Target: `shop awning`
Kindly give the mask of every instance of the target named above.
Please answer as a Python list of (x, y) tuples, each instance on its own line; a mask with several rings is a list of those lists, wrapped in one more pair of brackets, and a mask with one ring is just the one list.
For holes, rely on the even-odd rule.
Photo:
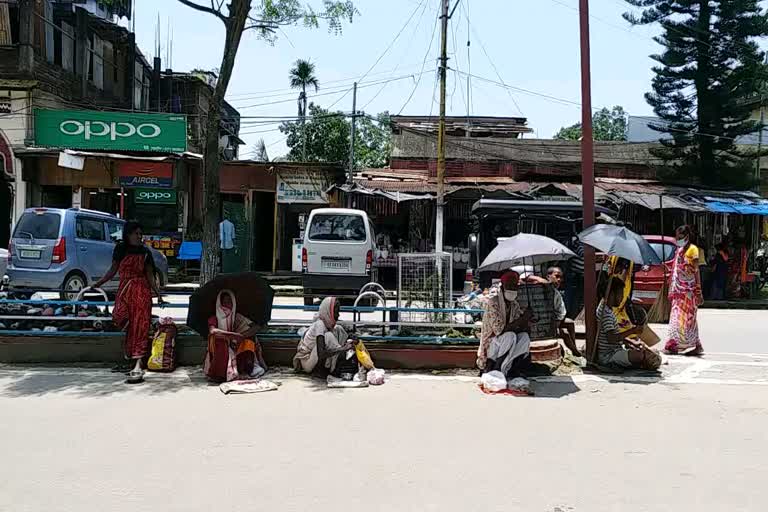
[(329, 193), (334, 190), (338, 190), (347, 193), (354, 193), (366, 195), (383, 197), (398, 202), (418, 200), (435, 200), (433, 195), (426, 193), (421, 194), (393, 191), (388, 191), (376, 188), (370, 188), (355, 184), (351, 185), (347, 184), (341, 185), (332, 185), (327, 191)]
[(730, 202), (709, 200), (704, 203), (704, 205), (708, 211), (719, 213), (739, 214), (748, 215), (761, 215), (768, 216), (768, 202), (763, 201), (750, 203), (742, 202)]
[(699, 203), (690, 201), (680, 196), (636, 192), (614, 191), (610, 194), (620, 200), (652, 210), (657, 210), (661, 208), (668, 209), (681, 209), (691, 211), (706, 211), (707, 209)]
[[(527, 211), (532, 212), (536, 211), (545, 212), (581, 212), (583, 208), (582, 202), (578, 201), (542, 200), (491, 199), (480, 199), (473, 204), (472, 213), (483, 212), (502, 212)], [(594, 210), (598, 213), (603, 213), (609, 215), (615, 215), (616, 212), (604, 207), (596, 205)]]

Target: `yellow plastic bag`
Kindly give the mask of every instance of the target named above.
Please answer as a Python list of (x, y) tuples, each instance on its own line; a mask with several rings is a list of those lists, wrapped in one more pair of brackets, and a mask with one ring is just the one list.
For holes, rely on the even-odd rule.
[(366, 370), (370, 370), (374, 368), (374, 365), (371, 357), (367, 349), (361, 340), (355, 346), (355, 350), (357, 358), (359, 362)]

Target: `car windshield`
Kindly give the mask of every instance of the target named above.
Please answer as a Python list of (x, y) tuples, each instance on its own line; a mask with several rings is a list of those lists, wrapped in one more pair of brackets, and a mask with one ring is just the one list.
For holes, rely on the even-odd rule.
[(315, 241), (350, 241), (361, 242), (366, 240), (366, 232), (363, 218), (359, 215), (337, 214), (318, 214), (313, 217), (309, 232), (309, 239)]
[[(667, 243), (655, 242), (649, 243), (653, 249), (656, 253), (662, 260), (666, 262), (672, 260), (674, 256), (675, 252), (675, 246)], [(664, 254), (661, 254), (663, 250)]]
[(27, 238), (41, 240), (54, 240), (58, 238), (61, 218), (58, 213), (46, 212), (26, 212), (21, 217), (16, 226), (14, 233), (14, 238)]

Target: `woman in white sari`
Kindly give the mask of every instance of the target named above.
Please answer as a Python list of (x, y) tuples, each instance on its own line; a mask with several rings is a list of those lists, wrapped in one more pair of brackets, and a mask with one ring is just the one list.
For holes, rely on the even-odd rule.
[(356, 341), (350, 340), (348, 335), (342, 326), (337, 324), (340, 313), (340, 305), (336, 297), (326, 297), (320, 304), (318, 316), (312, 324), (304, 333), (300, 342), (293, 360), (294, 369), (322, 377), (330, 375), (338, 377), (344, 374), (353, 374), (358, 372), (358, 359), (354, 352)]

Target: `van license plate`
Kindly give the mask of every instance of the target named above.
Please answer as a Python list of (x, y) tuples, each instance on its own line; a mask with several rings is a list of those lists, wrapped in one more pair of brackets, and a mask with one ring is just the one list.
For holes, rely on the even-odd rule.
[(20, 250), (20, 257), (24, 259), (40, 259), (41, 255), (41, 251), (33, 250)]
[(350, 270), (350, 260), (322, 260), (322, 265), (323, 269), (332, 270), (343, 270), (347, 271)]

